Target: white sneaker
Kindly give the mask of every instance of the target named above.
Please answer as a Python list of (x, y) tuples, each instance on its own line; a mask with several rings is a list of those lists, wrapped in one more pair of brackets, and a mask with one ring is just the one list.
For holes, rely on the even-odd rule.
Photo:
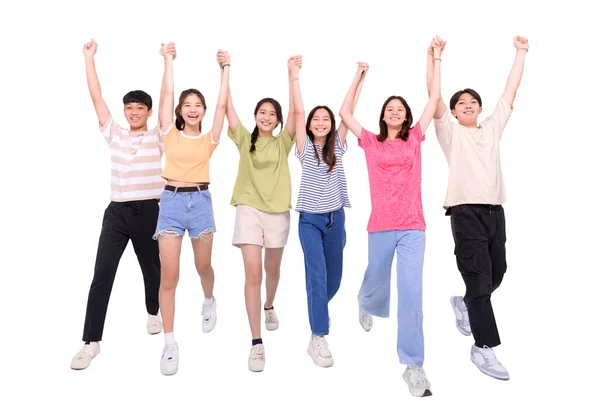
[(272, 331), (276, 330), (279, 326), (279, 322), (276, 314), (274, 309), (270, 309), (268, 310), (264, 310), (265, 314), (265, 325), (267, 330)]
[(154, 315), (148, 314), (147, 325), (147, 332), (152, 335), (160, 333), (162, 330), (162, 323), (160, 318), (158, 315)]
[(202, 313), (203, 320), (202, 321), (202, 329), (204, 333), (208, 333), (208, 332), (212, 331), (215, 326), (217, 321), (216, 304), (216, 298), (213, 297), (212, 304), (207, 304), (206, 300), (204, 301)]
[(175, 374), (178, 370), (178, 361), (179, 357), (178, 350), (178, 343), (167, 345), (163, 348), (160, 365), (161, 373), (164, 375), (171, 375)]
[(407, 367), (405, 371), (402, 376), (404, 380), (407, 384), (411, 395), (418, 397), (424, 397), (433, 395), (430, 389), (431, 386), (428, 380), (422, 367)]
[(265, 362), (265, 353), (263, 344), (257, 344), (252, 346), (250, 354), (248, 361), (248, 366), (251, 371), (256, 372), (260, 372), (264, 370)]
[(324, 337), (325, 336), (318, 336), (312, 335), (307, 352), (311, 357), (315, 364), (321, 367), (331, 367), (333, 364), (333, 359), (331, 353), (328, 348), (328, 344)]
[(471, 335), (471, 331), (467, 309), (466, 305), (462, 296), (452, 296), (450, 300), (456, 319), (456, 327), (463, 335), (467, 336)]
[(82, 370), (88, 367), (95, 356), (99, 354), (100, 350), (99, 342), (91, 342), (89, 345), (87, 344), (74, 356), (71, 362), (71, 368), (75, 370)]
[(482, 349), (473, 344), (470, 357), (472, 362), (480, 369), (480, 371), (489, 376), (502, 380), (509, 380), (509, 375), (507, 371), (503, 366), (496, 358), (494, 351), (485, 345)]

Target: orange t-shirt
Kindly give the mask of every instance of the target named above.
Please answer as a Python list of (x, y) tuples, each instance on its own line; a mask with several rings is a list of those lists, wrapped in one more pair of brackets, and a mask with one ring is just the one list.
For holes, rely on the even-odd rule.
[(213, 142), (211, 132), (203, 133), (198, 136), (189, 136), (178, 130), (174, 123), (164, 135), (165, 166), (162, 175), (162, 179), (196, 183), (210, 183), (209, 174), (209, 160), (218, 144)]

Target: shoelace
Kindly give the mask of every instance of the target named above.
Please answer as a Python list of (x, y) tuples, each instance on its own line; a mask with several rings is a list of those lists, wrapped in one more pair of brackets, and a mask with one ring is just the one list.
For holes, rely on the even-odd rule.
[(423, 369), (419, 367), (409, 369), (413, 372), (410, 375), (410, 380), (414, 383), (416, 387), (421, 388), (427, 387), (429, 383), (427, 379)]
[(83, 358), (86, 353), (87, 355), (86, 347), (85, 345), (77, 355), (76, 357), (77, 359), (81, 359)]
[(480, 351), (483, 356), (485, 360), (490, 366), (494, 366), (500, 364), (497, 359), (496, 360), (495, 354), (492, 349), (487, 346), (484, 346), (484, 347), (480, 349)]
[(264, 354), (262, 346), (255, 346), (257, 347), (253, 348), (251, 355), (251, 357), (253, 360), (262, 359)]
[(174, 356), (177, 352), (177, 350), (174, 345), (167, 345), (166, 349), (165, 347), (164, 358), (165, 356), (166, 360), (171, 361), (174, 357)]
[(362, 313), (361, 313), (360, 317), (360, 321), (362, 325), (370, 325), (372, 321), (370, 320), (369, 315)]
[(320, 336), (319, 336), (315, 338), (316, 344), (316, 346), (320, 354), (324, 356), (330, 356), (331, 354), (328, 348), (328, 345), (324, 337)]
[(275, 323), (275, 315), (273, 311), (271, 310), (267, 310), (266, 317), (266, 322), (269, 323)]

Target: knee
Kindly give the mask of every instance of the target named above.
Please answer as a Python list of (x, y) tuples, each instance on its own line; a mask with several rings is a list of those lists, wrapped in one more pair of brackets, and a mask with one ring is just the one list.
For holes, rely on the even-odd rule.
[(197, 262), (196, 264), (196, 268), (198, 272), (201, 276), (203, 276), (211, 272), (212, 272), (212, 267), (210, 263), (211, 262)]
[(280, 267), (278, 266), (272, 266), (274, 267), (266, 268), (266, 272), (267, 276), (271, 279), (279, 279), (280, 275)]
[(165, 272), (164, 270), (161, 274), (161, 278), (160, 287), (161, 290), (171, 291), (175, 289), (177, 285), (179, 277), (179, 273), (177, 272)]
[(256, 286), (260, 287), (262, 280), (262, 273), (260, 267), (256, 268), (250, 269), (246, 272), (246, 285), (252, 286)]

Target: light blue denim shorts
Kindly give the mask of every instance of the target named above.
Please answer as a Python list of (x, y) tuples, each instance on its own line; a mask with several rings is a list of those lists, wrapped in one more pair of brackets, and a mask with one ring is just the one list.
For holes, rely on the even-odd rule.
[(186, 188), (167, 186), (161, 195), (159, 205), (159, 213), (156, 231), (153, 237), (156, 240), (158, 236), (166, 232), (172, 232), (180, 236), (184, 236), (186, 229), (190, 238), (194, 239), (217, 231), (214, 220), (211, 194), (208, 189), (201, 190), (201, 186), (193, 187), (194, 191), (180, 191), (183, 190), (191, 190)]

